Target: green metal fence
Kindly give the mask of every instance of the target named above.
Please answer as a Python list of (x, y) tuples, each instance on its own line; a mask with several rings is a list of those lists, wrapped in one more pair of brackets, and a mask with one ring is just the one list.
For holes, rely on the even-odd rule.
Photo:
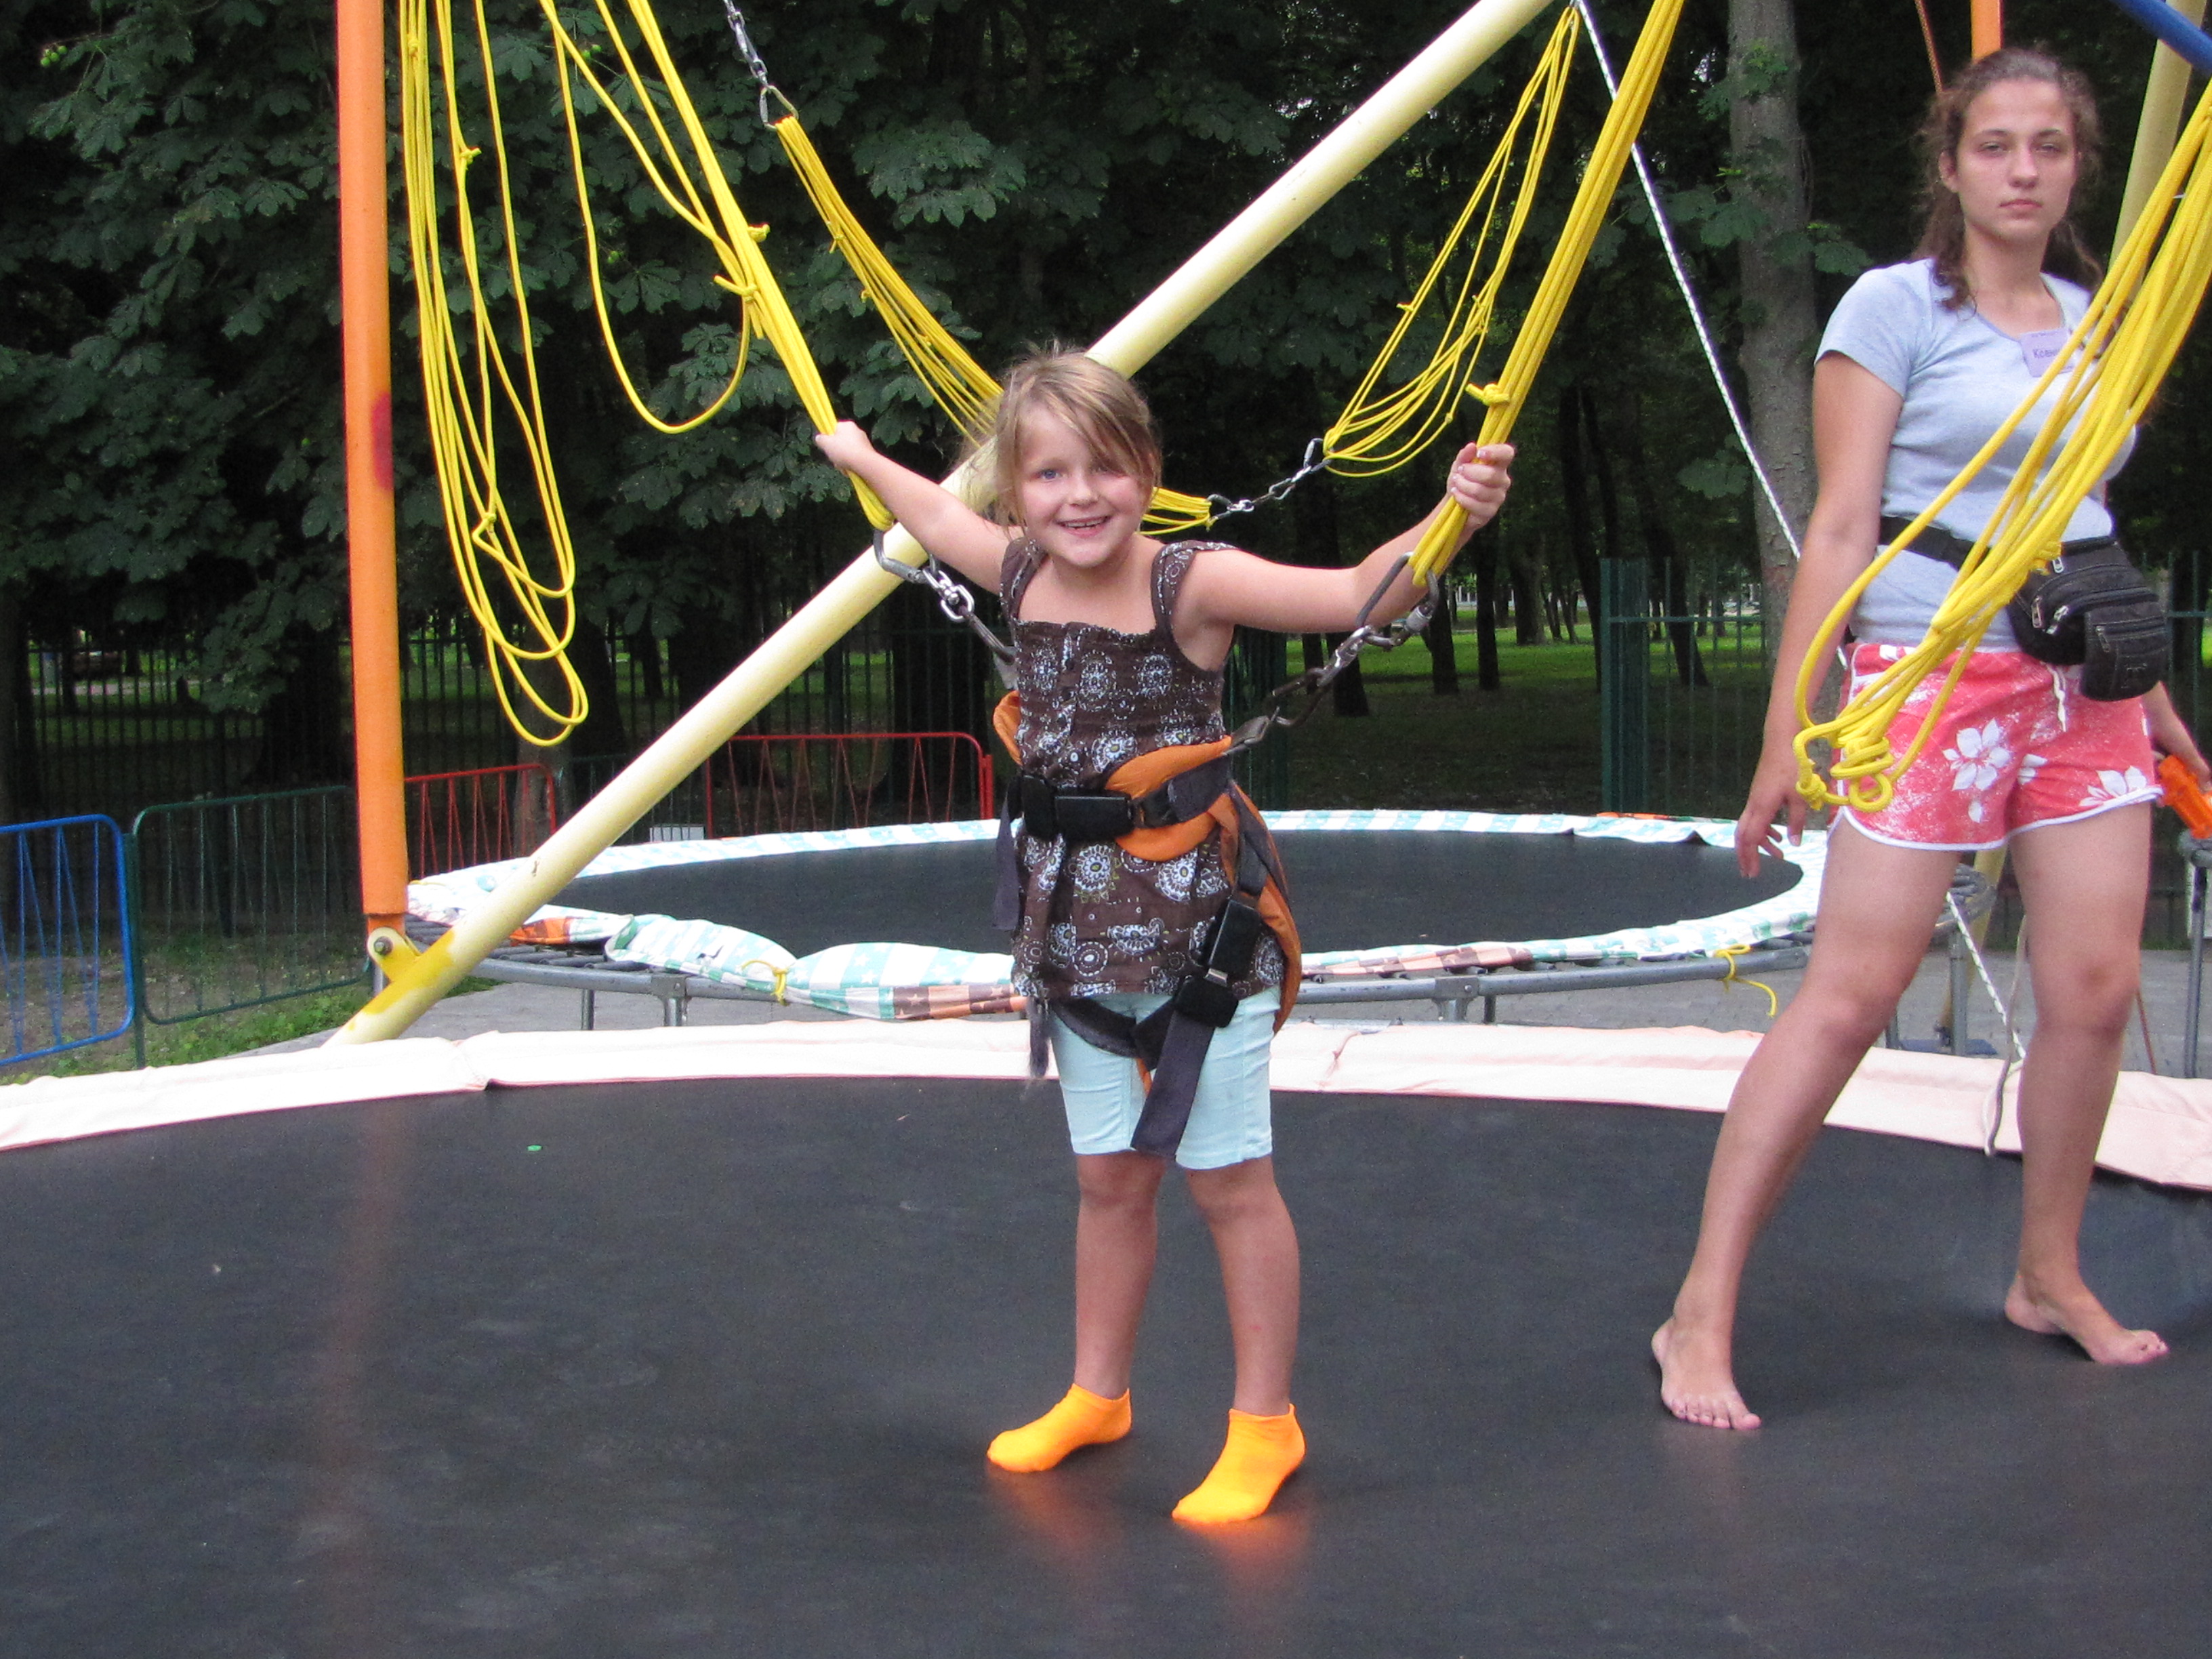
[(88, 816), (0, 827), (0, 994), (4, 994), (6, 1022), (0, 1061), (11, 1064), (113, 1038), (131, 1024), (131, 939), (120, 827), (106, 816)]
[(173, 1024), (365, 983), (354, 791), (341, 786), (160, 805), (141, 811), (132, 823), (128, 850), (136, 962), (138, 1050), (143, 1064), (145, 1023)]
[(1768, 688), (1765, 620), (1757, 587), (1720, 595), (1701, 614), (1670, 615), (1653, 605), (1647, 566), (1641, 561), (1601, 561), (1601, 807), (1604, 811), (1732, 818), (1737, 814), (1757, 759)]

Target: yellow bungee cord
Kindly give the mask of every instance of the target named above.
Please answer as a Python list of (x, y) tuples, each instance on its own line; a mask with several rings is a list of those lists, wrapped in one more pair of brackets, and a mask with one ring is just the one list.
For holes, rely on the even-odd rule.
[[(1607, 215), (1650, 102), (1682, 8), (1682, 0), (1654, 0), (1579, 185), (1570, 214), (1503, 369), (1492, 385), (1468, 390), (1487, 405), (1478, 441), (1487, 446), (1507, 441)], [(1431, 582), (1455, 556), (1466, 522), (1465, 511), (1449, 501), (1435, 516), (1408, 562), (1416, 582)]]
[[(988, 438), (1000, 386), (915, 295), (846, 204), (795, 112), (792, 112), (769, 124), (836, 246), (915, 374), (968, 441), (980, 445)], [(1161, 488), (1155, 490), (1143, 526), (1154, 534), (1170, 535), (1204, 526), (1212, 520), (1207, 499)], [(781, 92), (763, 78), (762, 94), (791, 107)]]
[[(454, 42), (449, 0), (436, 0), (437, 61), (444, 92), (444, 137), (458, 228), (459, 256), (469, 297), (473, 368), (457, 336), (437, 234), (438, 146), (432, 106), (429, 0), (402, 0), (399, 14), (404, 177), (416, 296), (424, 396), (447, 537), (465, 600), (483, 631), (492, 684), (510, 724), (527, 741), (544, 747), (559, 742), (583, 720), (587, 707), (583, 687), (565, 654), (573, 633), (574, 558), (546, 441), (527, 292), (522, 276), (495, 88), (486, 75), (486, 120), (500, 181), (507, 283), (513, 314), (520, 380), (498, 337), (485, 286), (467, 175), (482, 152), (466, 138), (454, 89)], [(527, 459), (541, 507), (553, 568), (549, 577), (538, 572), (500, 490), (498, 453), (502, 406)], [(488, 569), (501, 578), (520, 640), (501, 623)], [(561, 685), (550, 696), (530, 671), (545, 663), (556, 666)], [(476, 17), (479, 49), (489, 62), (488, 24), (480, 6)], [(518, 708), (517, 688), (532, 714)]]
[[(2178, 143), (2154, 193), (2065, 347), (2021, 404), (1954, 480), (1856, 579), (1832, 610), (1801, 666), (1797, 684), (1799, 792), (1812, 805), (1845, 805), (1876, 812), (1890, 804), (1897, 780), (1918, 759), (1970, 657), (1990, 623), (2032, 571), (2056, 556), (2076, 506), (2096, 485), (2147, 410), (2187, 333), (2212, 275), (2212, 94), (2207, 94)], [(2054, 404), (1921, 641), (1860, 690), (1832, 720), (1814, 720), (1808, 705), (1826, 667), (1824, 642), (1837, 636), (1871, 582), (1979, 472), (2055, 387)], [(1895, 757), (1887, 732), (1906, 702), (1948, 658), (1951, 665), (1905, 756)], [(1833, 787), (1822, 779), (1810, 752), (1820, 741), (1833, 745)]]
[[(1373, 476), (1402, 466), (1424, 450), (1449, 423), (1472, 379), (1508, 269), (1533, 205), (1534, 187), (1547, 157), (1582, 25), (1570, 8), (1563, 13), (1501, 139), (1467, 203), (1344, 412), (1323, 439), (1305, 471), (1324, 466), (1347, 476)], [(771, 82), (738, 17), (732, 28), (761, 88), (764, 118), (771, 98), (788, 112), (769, 122), (829, 234), (916, 374), (966, 438), (979, 442), (986, 435), (1000, 386), (915, 295), (845, 202), (787, 97)], [(1479, 218), (1480, 223), (1452, 306), (1426, 366), (1401, 386), (1379, 395), (1376, 389), (1459, 256)], [(1209, 498), (1163, 489), (1156, 491), (1144, 525), (1155, 534), (1170, 535), (1210, 526), (1220, 504)], [(1520, 189), (1493, 251), (1490, 246), (1517, 155)]]
[[(1341, 416), (1324, 436), (1322, 453), (1330, 470), (1346, 477), (1374, 476), (1398, 469), (1425, 449), (1454, 419), (1461, 396), (1468, 392), (1495, 312), (1496, 303), (1528, 216), (1556, 125), (1581, 27), (1576, 9), (1565, 8), (1494, 152), (1454, 224)], [(1456, 258), (1479, 213), (1480, 219), (1452, 306), (1426, 365), (1401, 385), (1383, 393), (1376, 390)], [(1528, 150), (1520, 168), (1521, 185), (1494, 252), (1485, 259), (1525, 130)]]
[[(463, 593), (484, 637), (495, 690), (512, 726), (530, 744), (556, 744), (586, 718), (588, 701), (566, 653), (574, 625), (574, 554), (550, 460), (487, 16), (482, 0), (472, 0), (485, 137), (496, 167), (517, 369), (496, 332), (484, 283), (468, 175), (483, 150), (465, 133), (456, 70), (453, 0), (402, 0), (399, 20), (404, 172), (432, 445), (448, 534)], [(594, 0), (599, 19), (622, 74), (611, 87), (550, 0), (540, 0), (553, 45), (595, 308), (609, 359), (631, 405), (653, 428), (672, 435), (695, 429), (728, 404), (741, 380), (756, 334), (772, 343), (805, 412), (820, 432), (835, 426), (838, 415), (791, 309), (758, 246), (767, 230), (746, 222), (708, 133), (670, 53), (649, 0), (625, 0), (629, 33), (608, 0)], [(630, 144), (649, 183), (676, 216), (710, 244), (721, 268), (714, 280), (740, 301), (740, 326), (729, 381), (702, 410), (672, 421), (650, 406), (623, 359), (605, 291), (574, 88), (580, 79)], [(531, 466), (550, 553), (550, 575), (536, 568), (499, 489), (497, 455), (503, 425), (511, 424)], [(456, 240), (471, 309), (472, 358), (456, 336), (439, 237), (437, 125), (434, 118), (434, 60), (457, 226)], [(889, 529), (892, 518), (870, 490), (850, 481), (872, 526)], [(561, 689), (552, 698), (539, 689), (533, 665), (556, 665)], [(512, 632), (486, 568), (502, 579)]]

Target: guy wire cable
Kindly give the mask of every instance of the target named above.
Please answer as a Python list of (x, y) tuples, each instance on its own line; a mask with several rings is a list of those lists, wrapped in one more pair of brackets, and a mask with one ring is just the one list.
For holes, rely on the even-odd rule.
[[(1665, 208), (1663, 198), (1639, 142), (1632, 147), (1632, 159), (1653, 216), (1654, 224), (1686, 307), (1713, 380), (1726, 408), (1733, 429), (1794, 559), (1802, 556), (1797, 532), (1780, 501), (1768, 471), (1753, 441), (1737, 397), (1723, 366), (1712, 333)], [(1590, 0), (1575, 0), (1609, 94), (1618, 94), (1616, 80)]]

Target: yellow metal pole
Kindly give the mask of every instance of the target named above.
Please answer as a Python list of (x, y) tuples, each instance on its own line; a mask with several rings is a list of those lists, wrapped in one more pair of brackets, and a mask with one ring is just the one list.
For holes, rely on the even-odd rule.
[(372, 937), (404, 921), (408, 873), (404, 792), (392, 459), (383, 17), (381, 0), (337, 0), (337, 66), (343, 392), (350, 586), (350, 646), (356, 757), (356, 783), (362, 907)]
[[(2123, 243), (2142, 212), (2172, 150), (2183, 116), (2191, 70), (2185, 59), (2161, 43), (2155, 47), (2114, 240), (2115, 249)], [(2176, 12), (2193, 25), (2203, 21), (2206, 0), (2167, 0)]]
[[(514, 876), (477, 902), (428, 951), (417, 956), (395, 932), (374, 941), (390, 983), (329, 1040), (335, 1046), (396, 1037), (514, 930), (889, 594), (899, 580), (878, 568), (872, 550), (864, 553), (556, 832)], [(1456, 85), (1554, 0), (1481, 0), (1094, 345), (1092, 354), (1126, 373), (1133, 373)], [(923, 551), (903, 530), (894, 529), (885, 541), (890, 556), (919, 565)]]

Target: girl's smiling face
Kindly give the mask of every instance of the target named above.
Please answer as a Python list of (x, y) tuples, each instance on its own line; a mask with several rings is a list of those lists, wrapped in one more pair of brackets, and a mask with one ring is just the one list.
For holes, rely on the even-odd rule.
[(1969, 230), (2002, 243), (2043, 242), (2067, 212), (2079, 167), (2072, 116), (2059, 88), (2045, 81), (2015, 80), (1997, 82), (1975, 98), (1966, 112), (1959, 145), (1938, 161), (1942, 180), (1957, 197)]
[(1139, 535), (1148, 495), (1141, 481), (1098, 456), (1075, 426), (1049, 410), (1037, 409), (1023, 423), (1018, 505), (1022, 526), (1049, 556), (1079, 568), (1095, 568), (1109, 564), (1133, 544)]

